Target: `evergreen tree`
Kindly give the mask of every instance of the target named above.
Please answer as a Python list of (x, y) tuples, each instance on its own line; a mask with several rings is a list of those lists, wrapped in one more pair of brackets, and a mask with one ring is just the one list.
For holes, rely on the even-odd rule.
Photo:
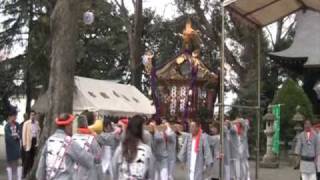
[(128, 45), (127, 32), (125, 31), (123, 22), (117, 13), (115, 5), (103, 0), (96, 0), (93, 8), (95, 16), (95, 20), (93, 24), (87, 25), (80, 23), (80, 33), (78, 45), (78, 54), (76, 71), (76, 75), (100, 79), (113, 79), (122, 80), (127, 70), (129, 56)]
[[(27, 113), (31, 108), (31, 100), (37, 97), (38, 91), (37, 87), (46, 87), (48, 80), (48, 46), (49, 24), (48, 17), (49, 10), (48, 5), (48, 1), (28, 0), (2, 0), (0, 4), (2, 9), (1, 14), (6, 18), (2, 23), (4, 29), (0, 33), (0, 48), (4, 51), (11, 52), (14, 46), (18, 44), (22, 44), (21, 48), (26, 47), (23, 55), (19, 56), (19, 62), (8, 60), (13, 66), (13, 63), (20, 63), (20, 70), (23, 74), (23, 85), (14, 88), (20, 88), (24, 90), (27, 98)], [(5, 79), (9, 83), (15, 80), (16, 76), (11, 76), (11, 79)], [(10, 96), (14, 95), (10, 89), (6, 93)], [(11, 74), (10, 69), (7, 69), (5, 73)]]
[(275, 97), (272, 102), (272, 104), (283, 104), (283, 106), (281, 106), (281, 127), (285, 127), (286, 128), (281, 128), (281, 139), (287, 142), (293, 139), (293, 138), (295, 134), (293, 127), (294, 127), (295, 123), (292, 119), (296, 112), (296, 107), (300, 105), (300, 112), (308, 119), (313, 120), (314, 115), (313, 114), (312, 108), (312, 104), (303, 90), (302, 87), (299, 86), (297, 82), (293, 81), (292, 79), (288, 79), (282, 86), (278, 91)]

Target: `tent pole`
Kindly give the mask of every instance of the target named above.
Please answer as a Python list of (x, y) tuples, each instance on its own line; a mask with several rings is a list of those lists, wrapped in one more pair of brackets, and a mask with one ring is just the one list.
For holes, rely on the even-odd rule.
[[(219, 93), (220, 99), (220, 104), (221, 104), (219, 109), (220, 111), (220, 152), (224, 153), (224, 74), (225, 52), (224, 46), (225, 38), (225, 32), (224, 34), (225, 28), (225, 8), (223, 4), (224, 1), (222, 0), (221, 5), (221, 16), (222, 20), (221, 29), (221, 47), (220, 51), (221, 55), (220, 74), (220, 95)], [(221, 158), (220, 163), (219, 173), (220, 179), (224, 179), (224, 158)]]
[(256, 150), (256, 163), (255, 174), (256, 180), (258, 180), (259, 174), (259, 170), (260, 152), (260, 126), (261, 114), (260, 116), (261, 110), (261, 103), (260, 99), (261, 91), (261, 29), (258, 29), (257, 38), (257, 77), (258, 75), (257, 83), (257, 109), (256, 113), (257, 125), (257, 131)]

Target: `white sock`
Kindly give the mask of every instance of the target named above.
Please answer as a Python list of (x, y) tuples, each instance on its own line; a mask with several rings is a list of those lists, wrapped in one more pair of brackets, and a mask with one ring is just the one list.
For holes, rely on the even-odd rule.
[(22, 180), (22, 175), (23, 169), (22, 171), (22, 166), (18, 166), (17, 169), (17, 180)]
[(8, 180), (13, 180), (12, 177), (12, 168), (10, 167), (8, 167), (6, 168), (7, 172)]

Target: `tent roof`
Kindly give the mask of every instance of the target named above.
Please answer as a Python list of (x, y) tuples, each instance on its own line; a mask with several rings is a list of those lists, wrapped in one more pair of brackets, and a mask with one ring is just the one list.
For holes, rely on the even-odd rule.
[[(155, 113), (155, 109), (150, 100), (146, 97), (137, 89), (134, 86), (116, 83), (115, 81), (99, 80), (81, 77), (75, 76), (75, 90), (74, 95), (73, 110), (75, 113), (79, 113), (85, 110), (96, 111), (100, 113), (105, 113), (114, 116), (126, 116), (130, 117), (139, 114), (143, 114), (149, 116)], [(33, 107), (37, 111), (41, 112), (45, 112), (47, 110), (43, 107), (47, 107), (48, 103), (48, 99), (46, 94), (42, 95)]]
[(312, 10), (320, 11), (320, 0), (225, 0), (224, 4), (226, 8), (230, 11), (232, 15), (240, 16), (240, 17), (245, 19), (251, 23), (259, 27), (263, 27), (276, 21), (295, 12), (300, 9), (305, 8), (314, 9)]
[(276, 60), (280, 63), (291, 64), (296, 64), (302, 67), (303, 63), (305, 68), (310, 68), (314, 67), (319, 68), (320, 66), (320, 33), (319, 35), (320, 29), (320, 12), (310, 11), (304, 11), (306, 12), (300, 11), (297, 15), (297, 20), (296, 31), (293, 43), (288, 49), (278, 52), (271, 53), (269, 54), (271, 58)]

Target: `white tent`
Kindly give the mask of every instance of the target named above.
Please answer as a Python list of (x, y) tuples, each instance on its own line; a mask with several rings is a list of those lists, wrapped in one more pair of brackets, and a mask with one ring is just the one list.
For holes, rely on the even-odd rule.
[[(88, 78), (81, 77), (75, 76), (75, 89), (74, 96), (73, 109), (74, 113), (79, 113), (85, 110), (95, 111), (100, 113), (107, 114), (114, 116), (126, 116), (130, 117), (139, 114), (143, 114), (149, 116), (155, 113), (155, 108), (150, 100), (146, 97), (137, 89), (134, 86), (122, 84), (117, 83), (113, 81), (103, 80), (99, 80)], [(42, 112), (46, 112), (46, 109), (43, 107), (48, 107), (48, 99), (46, 93), (37, 101), (33, 107), (37, 111)]]
[(301, 9), (306, 8), (317, 11), (320, 11), (320, 0), (225, 0), (225, 5), (226, 7), (232, 15), (240, 16), (240, 17), (245, 19), (257, 26), (262, 27), (269, 24), (274, 22)]

